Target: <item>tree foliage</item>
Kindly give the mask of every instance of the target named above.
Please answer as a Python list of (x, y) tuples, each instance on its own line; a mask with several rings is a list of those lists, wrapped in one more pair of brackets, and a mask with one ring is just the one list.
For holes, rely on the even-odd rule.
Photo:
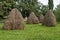
[(41, 12), (44, 16), (46, 14), (49, 9), (47, 5), (43, 5), (40, 10), (41, 10)]
[(54, 4), (53, 6), (53, 0), (48, 0), (49, 9), (50, 9), (54, 10), (53, 9)]
[(60, 21), (60, 3), (54, 11), (55, 15), (56, 15), (57, 21)]
[(1, 14), (8, 15), (9, 11), (10, 11), (14, 8), (18, 8), (22, 14), (24, 16), (22, 17), (28, 16), (29, 16), (29, 15), (31, 11), (35, 12), (35, 13), (37, 16), (41, 13), (45, 15), (46, 11), (48, 10), (48, 6), (46, 6), (36, 0), (2, 0), (4, 1), (0, 1), (1, 3), (0, 7), (1, 5), (2, 9), (1, 8), (2, 11), (0, 12), (4, 12)]
[(2, 0), (4, 1), (0, 1), (0, 5), (1, 3), (0, 8), (0, 12), (4, 12), (2, 13), (0, 13), (0, 15), (3, 14), (2, 16), (4, 16), (8, 15), (9, 11), (10, 11), (14, 8), (17, 7), (15, 8), (19, 7), (17, 6), (15, 1), (13, 0)]

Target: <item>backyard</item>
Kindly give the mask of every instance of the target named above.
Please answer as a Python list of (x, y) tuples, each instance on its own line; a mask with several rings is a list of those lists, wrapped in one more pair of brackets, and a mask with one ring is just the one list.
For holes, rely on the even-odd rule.
[(40, 24), (25, 24), (25, 26), (26, 26), (24, 30), (2, 30), (3, 24), (4, 23), (0, 23), (0, 40), (60, 40), (60, 23), (58, 23), (56, 27), (49, 27), (43, 26)]

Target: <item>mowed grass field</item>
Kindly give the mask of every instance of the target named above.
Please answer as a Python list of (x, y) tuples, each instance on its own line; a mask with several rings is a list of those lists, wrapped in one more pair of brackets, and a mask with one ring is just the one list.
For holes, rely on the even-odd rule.
[(58, 23), (56, 27), (51, 27), (43, 26), (40, 24), (25, 24), (26, 28), (25, 26), (25, 30), (2, 30), (3, 23), (0, 23), (0, 40), (60, 40), (60, 24)]

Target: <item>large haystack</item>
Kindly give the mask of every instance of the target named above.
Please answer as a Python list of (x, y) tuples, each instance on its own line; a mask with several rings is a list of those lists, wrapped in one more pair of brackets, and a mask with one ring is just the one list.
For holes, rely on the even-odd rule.
[(38, 17), (40, 23), (44, 22), (43, 21), (44, 17), (41, 13)]
[(15, 8), (13, 9), (12, 10), (8, 16), (9, 17), (5, 20), (3, 29), (10, 30), (19, 29), (23, 30), (25, 26), (24, 23), (23, 18), (21, 14), (18, 10), (18, 9)]
[(39, 22), (39, 21), (35, 14), (33, 13), (35, 12), (31, 12), (31, 13), (28, 18), (27, 21), (29, 24), (38, 24)]
[(56, 18), (52, 10), (49, 10), (45, 16), (44, 18), (43, 25), (50, 26), (56, 26)]

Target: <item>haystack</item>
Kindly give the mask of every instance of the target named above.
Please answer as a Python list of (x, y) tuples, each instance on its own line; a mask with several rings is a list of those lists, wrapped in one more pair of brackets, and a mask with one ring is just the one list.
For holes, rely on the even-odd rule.
[(41, 13), (38, 17), (40, 23), (44, 22), (43, 21), (44, 17)]
[(56, 18), (52, 10), (49, 10), (45, 16), (44, 18), (43, 25), (50, 26), (56, 26)]
[(31, 13), (28, 18), (27, 21), (29, 24), (38, 24), (39, 22), (39, 21), (35, 14), (33, 13), (35, 12), (31, 12)]
[(13, 9), (12, 10), (9, 14), (8, 17), (4, 22), (4, 24), (3, 29), (10, 30), (19, 29), (23, 30), (24, 28), (25, 27), (23, 18), (21, 14), (18, 10), (18, 9), (15, 8)]

